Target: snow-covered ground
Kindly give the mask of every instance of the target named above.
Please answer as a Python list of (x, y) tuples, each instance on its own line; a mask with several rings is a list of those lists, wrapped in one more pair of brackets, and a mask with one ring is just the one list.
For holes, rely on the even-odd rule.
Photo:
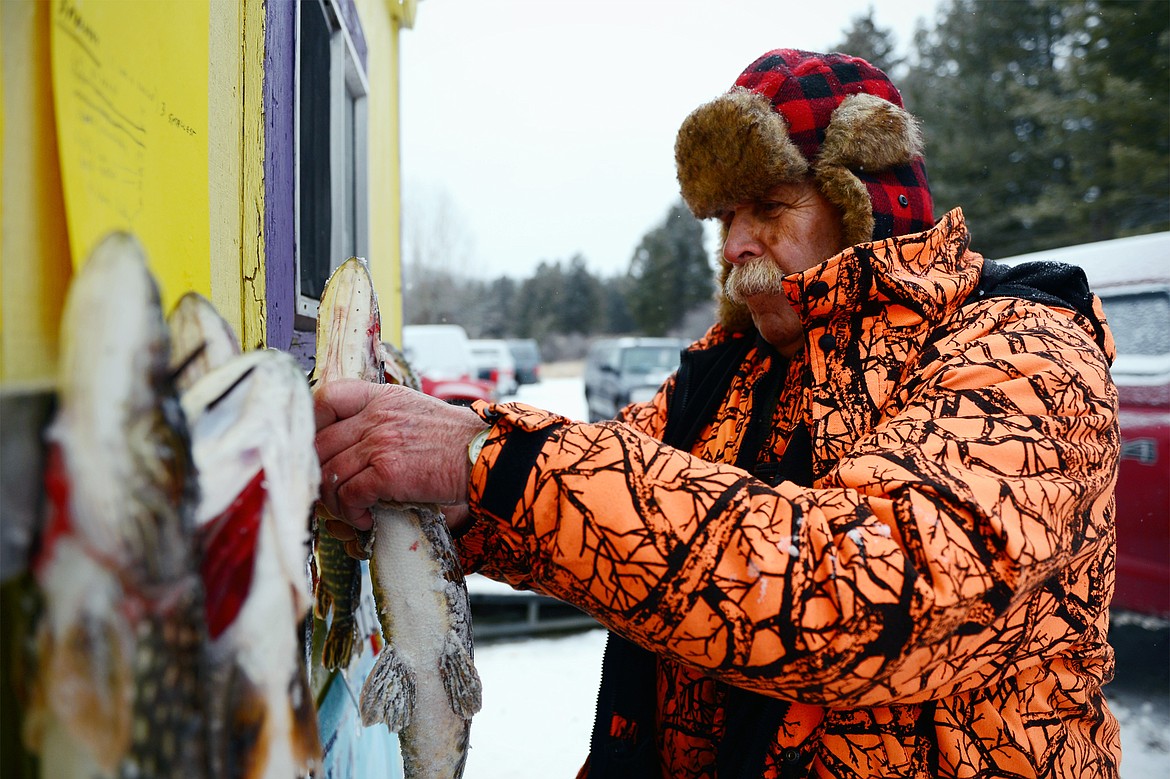
[[(485, 644), (476, 648), (476, 663), (484, 683), (484, 708), (473, 722), (471, 748), (465, 774), (466, 779), (541, 779), (574, 777), (588, 750), (605, 634), (601, 629), (573, 635)], [(1110, 705), (1121, 724), (1123, 752), (1122, 779), (1163, 779), (1170, 776), (1170, 698), (1167, 694), (1168, 632), (1163, 624), (1143, 633), (1140, 625), (1126, 635), (1133, 645), (1119, 646), (1118, 680), (1107, 688)], [(540, 384), (522, 386), (514, 399), (582, 420), (586, 414), (581, 378), (553, 369)]]

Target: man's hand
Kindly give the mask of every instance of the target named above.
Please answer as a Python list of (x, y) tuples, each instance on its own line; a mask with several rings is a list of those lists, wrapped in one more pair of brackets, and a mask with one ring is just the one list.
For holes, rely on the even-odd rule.
[(466, 519), (470, 465), (467, 454), (468, 442), (487, 425), (470, 409), (454, 406), (405, 387), (352, 380), (327, 382), (315, 391), (316, 446), (322, 470), (321, 503), (336, 520), (326, 522), (326, 530), (343, 541), (353, 539), (344, 524), (363, 531), (373, 527), (369, 508), (380, 500), (440, 504), (450, 526), (457, 527)]

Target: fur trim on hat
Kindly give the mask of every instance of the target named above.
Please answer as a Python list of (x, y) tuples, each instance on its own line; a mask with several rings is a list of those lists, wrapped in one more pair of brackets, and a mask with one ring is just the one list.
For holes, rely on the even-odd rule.
[(923, 144), (921, 132), (915, 118), (905, 110), (877, 96), (861, 93), (847, 96), (834, 111), (814, 167), (814, 178), (825, 197), (840, 209), (843, 217), (844, 239), (849, 246), (871, 240), (874, 229), (873, 207), (869, 192), (853, 171), (875, 172), (908, 163), (922, 154)]
[(875, 172), (912, 161), (923, 153), (923, 140), (917, 121), (909, 112), (880, 97), (865, 93), (847, 95), (833, 112), (817, 159), (821, 165), (837, 165), (862, 171)]
[(774, 111), (768, 99), (753, 91), (738, 87), (693, 111), (684, 121), (677, 136), (675, 152), (681, 194), (696, 217), (702, 219), (718, 216), (733, 205), (762, 197), (779, 183), (799, 181), (808, 175), (808, 163), (789, 137), (787, 125), (783, 117)]
[[(676, 141), (675, 154), (681, 194), (695, 216), (701, 219), (720, 216), (735, 205), (760, 199), (780, 184), (798, 182), (811, 177), (827, 200), (841, 210), (845, 244), (851, 246), (872, 240), (876, 226), (870, 191), (855, 173), (871, 174), (909, 163), (922, 155), (923, 143), (917, 120), (903, 108), (876, 95), (860, 92), (846, 96), (831, 114), (822, 143), (811, 166), (789, 136), (788, 123), (765, 96), (742, 87), (738, 87), (694, 110), (683, 122)], [(745, 330), (752, 325), (751, 314), (745, 305), (732, 303), (722, 291), (731, 266), (722, 260), (717, 295), (719, 321), (731, 330)]]

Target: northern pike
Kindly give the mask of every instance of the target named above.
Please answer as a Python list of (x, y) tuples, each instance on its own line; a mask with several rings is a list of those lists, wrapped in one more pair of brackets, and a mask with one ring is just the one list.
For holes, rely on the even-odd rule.
[(194, 513), (199, 496), (186, 423), (169, 371), (169, 340), (156, 285), (139, 242), (127, 234), (115, 233), (102, 240), (71, 282), (62, 318), (57, 410), (47, 434), (50, 452), (45, 475), (48, 512), (33, 570), (45, 603), (37, 631), (38, 674), (29, 740), (40, 752), (44, 777), (206, 777), (206, 669), (203, 603), (194, 538)]
[(205, 297), (195, 292), (187, 292), (179, 300), (167, 318), (171, 339), (171, 363), (177, 389), (183, 393), (202, 376), (242, 353), (240, 344), (232, 328)]
[(323, 621), (332, 613), (327, 633), (322, 644), (321, 664), (329, 671), (347, 670), (358, 646), (359, 636), (356, 614), (360, 602), (361, 579), (360, 562), (347, 553), (343, 542), (318, 529), (313, 538), (314, 585), (314, 616)]
[[(439, 507), (381, 503), (373, 508), (374, 524), (370, 543), (372, 587), (385, 643), (362, 688), (359, 711), (366, 727), (382, 722), (398, 735), (407, 779), (461, 778), (466, 759), (471, 720), (481, 707), (481, 684), (473, 662), (469, 603), (465, 582)], [(334, 379), (353, 378), (382, 383), (387, 378), (386, 349), (381, 342), (378, 306), (369, 272), (361, 261), (351, 257), (330, 276), (322, 297), (318, 321), (315, 379), (318, 384)]]
[(184, 294), (169, 317), (177, 381), (186, 388), (180, 399), (189, 424), (203, 497), (196, 512), (212, 673), (210, 757), (215, 777), (289, 779), (312, 770), (320, 760), (321, 748), (300, 633), (309, 602), (305, 571), (311, 513), (319, 482), (319, 468), (314, 451), (312, 400), (301, 369), (291, 356), (267, 349), (242, 354), (233, 330), (206, 299), (195, 293)]
[[(384, 372), (380, 355), (380, 311), (366, 267), (354, 257), (341, 265), (327, 281), (319, 308), (315, 365), (310, 381), (312, 386), (335, 379), (349, 378), (378, 383), (384, 383)], [(314, 560), (316, 572), (314, 607), (316, 616), (322, 620), (331, 612), (329, 628), (322, 646), (322, 665), (329, 670), (347, 669), (357, 648), (359, 638), (356, 617), (360, 596), (361, 572), (360, 562), (345, 553), (344, 544), (319, 529), (324, 517), (318, 516), (318, 529), (314, 541)]]

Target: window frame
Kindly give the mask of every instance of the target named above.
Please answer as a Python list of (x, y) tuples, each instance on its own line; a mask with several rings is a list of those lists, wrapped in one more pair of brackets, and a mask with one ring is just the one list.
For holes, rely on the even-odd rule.
[[(352, 0), (303, 0), (297, 3), (294, 81), (293, 164), (294, 194), (294, 283), (296, 329), (314, 329), (318, 313), (319, 299), (302, 290), (302, 219), (301, 206), (302, 186), (301, 141), (302, 15), (307, 12), (321, 12), (329, 30), (329, 105), (330, 257), (328, 265), (330, 273), (350, 256), (367, 257), (369, 242), (369, 82), (365, 67), (354, 42), (354, 33), (348, 25), (358, 25), (356, 12), (346, 13), (341, 4), (352, 5)], [(346, 132), (350, 117), (349, 104), (353, 104), (352, 127)]]

